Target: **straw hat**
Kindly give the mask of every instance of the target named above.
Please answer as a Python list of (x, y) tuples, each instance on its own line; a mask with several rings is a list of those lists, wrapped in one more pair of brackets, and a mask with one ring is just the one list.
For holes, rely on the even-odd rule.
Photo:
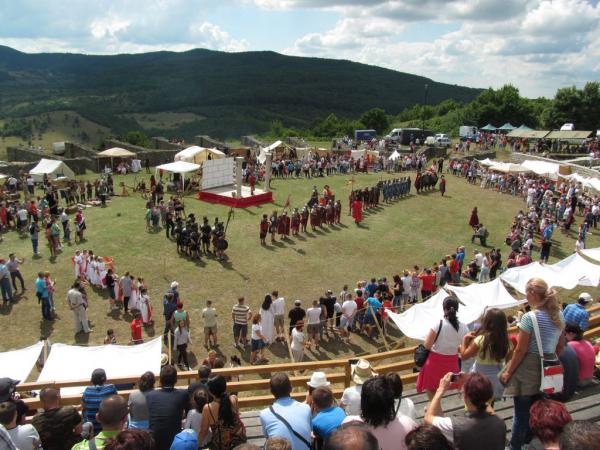
[(360, 385), (364, 383), (368, 379), (372, 377), (377, 376), (377, 373), (373, 371), (373, 369), (369, 361), (360, 358), (356, 365), (352, 366), (352, 379), (354, 383)]
[(169, 361), (168, 355), (164, 353), (162, 353), (161, 356), (161, 367), (167, 365)]
[(330, 381), (327, 381), (326, 374), (323, 372), (318, 371), (312, 373), (310, 381), (307, 382), (307, 385), (313, 388), (321, 387), (330, 385)]

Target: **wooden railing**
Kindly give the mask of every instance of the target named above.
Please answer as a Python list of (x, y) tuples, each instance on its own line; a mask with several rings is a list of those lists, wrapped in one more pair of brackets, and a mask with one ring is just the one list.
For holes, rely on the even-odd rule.
[[(270, 404), (274, 398), (269, 394), (260, 395), (256, 392), (264, 391), (268, 393), (269, 389), (269, 378), (272, 373), (281, 372), (302, 374), (290, 376), (291, 385), (295, 388), (303, 388), (296, 392), (292, 392), (292, 397), (301, 400), (306, 394), (306, 383), (310, 378), (310, 371), (327, 371), (327, 379), (334, 385), (333, 390), (335, 396), (340, 397), (344, 387), (351, 386), (351, 369), (348, 358), (331, 360), (249, 366), (230, 368), (213, 369), (212, 374), (217, 374), (236, 379), (241, 376), (259, 376), (259, 378), (228, 382), (228, 391), (239, 393), (239, 407), (258, 407)], [(415, 383), (418, 374), (413, 372), (414, 365), (413, 356), (416, 347), (412, 346), (396, 350), (372, 354), (360, 357), (371, 362), (377, 373), (399, 372), (404, 385)], [(18, 392), (29, 392), (39, 390), (45, 387), (65, 388), (89, 385), (89, 379), (54, 382), (40, 382), (22, 383), (16, 386)], [(600, 336), (600, 314), (590, 316), (589, 328), (584, 334), (586, 338)], [(197, 371), (178, 372), (178, 386), (184, 387), (197, 379)], [(108, 382), (120, 385), (134, 384), (138, 382), (140, 376), (111, 378)], [(70, 395), (61, 397), (61, 404), (66, 405), (81, 405), (81, 395)], [(31, 410), (42, 407), (38, 397), (24, 399)], [(600, 304), (589, 309), (590, 314), (600, 312)], [(118, 393), (127, 398), (132, 390), (123, 390)], [(517, 332), (517, 327), (510, 327), (509, 332), (513, 334)], [(395, 361), (385, 364), (381, 362), (390, 359)], [(249, 392), (254, 393), (248, 396), (244, 394)]]

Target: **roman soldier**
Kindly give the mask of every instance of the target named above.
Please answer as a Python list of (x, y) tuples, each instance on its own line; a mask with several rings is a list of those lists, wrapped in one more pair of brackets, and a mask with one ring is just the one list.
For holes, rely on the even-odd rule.
[(283, 226), (283, 231), (285, 238), (288, 238), (290, 234), (291, 222), (291, 220), (286, 211), (284, 211), (283, 214), (282, 218)]
[(284, 212), (281, 217), (278, 218), (277, 227), (277, 233), (281, 239), (285, 234), (285, 219), (284, 217), (286, 213)]
[(340, 224), (341, 222), (341, 203), (338, 199), (334, 204), (334, 223), (336, 224)]
[(302, 232), (306, 233), (307, 231), (307, 226), (310, 213), (308, 207), (305, 205), (302, 209), (300, 217), (301, 228)]
[(329, 200), (329, 201), (325, 207), (325, 211), (326, 221), (328, 225), (332, 225), (334, 222), (334, 217), (333, 204), (332, 200)]
[(270, 222), (269, 228), (269, 232), (271, 235), (271, 241), (272, 243), (276, 241), (275, 239), (275, 235), (278, 230), (278, 222), (277, 211), (274, 211), (270, 218), (269, 222)]
[(319, 219), (317, 207), (315, 204), (310, 211), (310, 222), (312, 230), (315, 231), (317, 226), (319, 226)]
[(300, 223), (300, 215), (297, 208), (294, 208), (294, 209), (291, 216), (291, 230), (293, 236), (298, 235)]
[(267, 214), (263, 214), (262, 219), (259, 226), (259, 231), (260, 241), (261, 245), (266, 245), (266, 237), (269, 230), (269, 223)]
[(212, 230), (207, 217), (203, 217), (203, 223), (200, 228), (201, 236), (202, 247), (202, 251), (206, 254), (210, 253), (210, 239)]

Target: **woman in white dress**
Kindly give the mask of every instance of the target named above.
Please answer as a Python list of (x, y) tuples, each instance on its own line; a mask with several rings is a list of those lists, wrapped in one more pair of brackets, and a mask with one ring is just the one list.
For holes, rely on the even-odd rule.
[(142, 284), (139, 289), (140, 294), (139, 297), (140, 299), (139, 303), (142, 320), (144, 325), (149, 325), (153, 322), (152, 317), (152, 312), (153, 314), (151, 303), (145, 287)]
[(99, 282), (98, 284), (102, 286), (104, 290), (107, 286), (105, 280), (105, 278), (107, 274), (107, 270), (104, 262), (102, 258), (98, 256), (96, 256), (96, 260), (98, 277)]
[(141, 309), (140, 291), (138, 282), (133, 275), (129, 275), (132, 281), (131, 286), (131, 296), (129, 302), (129, 309), (132, 310), (134, 309), (140, 311)]
[(80, 250), (76, 250), (75, 256), (73, 257), (74, 269), (74, 275), (76, 279), (80, 278), (83, 262), (83, 258), (81, 254)]
[(274, 327), (274, 314), (272, 308), (272, 297), (267, 293), (260, 309), (262, 332), (265, 341), (267, 345), (272, 344), (275, 332)]
[(92, 251), (90, 251), (89, 254), (87, 268), (87, 279), (91, 285), (96, 286), (99, 284), (98, 281), (97, 264), (95, 258)]

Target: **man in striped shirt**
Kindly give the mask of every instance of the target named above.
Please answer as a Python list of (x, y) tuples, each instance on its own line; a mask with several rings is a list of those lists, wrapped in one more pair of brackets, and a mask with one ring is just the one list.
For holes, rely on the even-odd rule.
[(233, 306), (232, 310), (234, 345), (237, 348), (241, 346), (243, 348), (248, 342), (247, 336), (248, 326), (248, 321), (252, 316), (250, 307), (244, 304), (245, 298), (239, 296), (237, 304)]

